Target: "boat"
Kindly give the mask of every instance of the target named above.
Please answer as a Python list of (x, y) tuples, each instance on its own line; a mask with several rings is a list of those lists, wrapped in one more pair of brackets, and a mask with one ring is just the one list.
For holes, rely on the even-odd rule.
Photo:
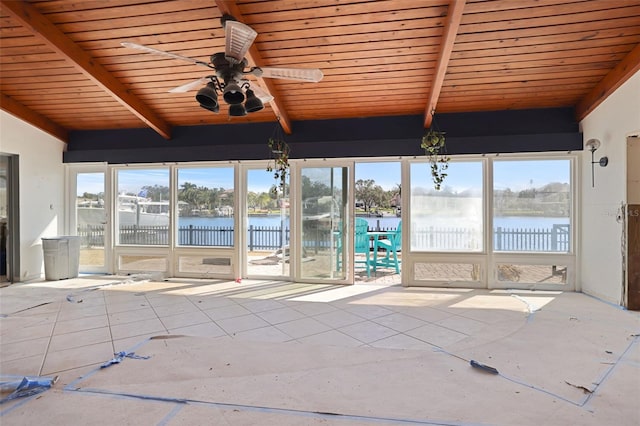
[[(132, 195), (120, 194), (118, 197), (118, 221), (120, 226), (169, 226), (170, 220), (170, 208), (169, 201), (152, 201), (148, 198)], [(77, 220), (78, 226), (105, 224), (106, 218), (103, 200), (93, 201), (84, 200), (78, 201), (77, 208)], [(181, 201), (179, 204), (181, 208), (189, 204)]]

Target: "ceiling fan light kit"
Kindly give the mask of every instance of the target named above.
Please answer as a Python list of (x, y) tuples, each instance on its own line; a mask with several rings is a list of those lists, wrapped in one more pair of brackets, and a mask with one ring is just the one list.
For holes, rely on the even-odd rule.
[(229, 107), (229, 116), (236, 117), (244, 116), (247, 115), (247, 111), (245, 107), (240, 103), (236, 103), (238, 104), (231, 104)]
[(244, 93), (243, 93), (241, 88), (234, 80), (224, 85), (223, 97), (226, 103), (230, 105), (240, 104), (244, 101), (245, 97)]
[(253, 85), (248, 76), (283, 79), (310, 82), (319, 82), (323, 77), (322, 70), (315, 68), (297, 68), (249, 67), (248, 62), (245, 56), (257, 36), (257, 32), (247, 25), (240, 22), (230, 15), (224, 14), (220, 20), (225, 31), (225, 52), (221, 52), (211, 55), (209, 63), (172, 53), (130, 42), (122, 42), (121, 46), (141, 50), (145, 52), (190, 62), (197, 65), (204, 66), (215, 71), (215, 75), (210, 75), (169, 90), (172, 93), (183, 93), (207, 83), (204, 87), (200, 88), (195, 97), (201, 107), (215, 113), (219, 112), (219, 106), (218, 98), (221, 93), (225, 103), (229, 105), (229, 115), (235, 117), (242, 116), (264, 109), (264, 104), (273, 100), (273, 96), (257, 84)]
[(214, 84), (211, 82), (204, 87), (200, 89), (196, 95), (196, 99), (200, 104), (204, 108), (211, 110), (215, 110), (216, 113), (219, 109), (219, 105), (217, 100), (218, 96), (216, 88)]
[(262, 101), (256, 96), (253, 90), (247, 88), (246, 92), (246, 96), (245, 109), (250, 113), (259, 111), (263, 109), (264, 105)]

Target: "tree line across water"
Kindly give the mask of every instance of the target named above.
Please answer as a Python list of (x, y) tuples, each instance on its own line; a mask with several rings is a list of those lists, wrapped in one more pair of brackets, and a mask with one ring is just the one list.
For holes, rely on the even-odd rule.
[[(568, 216), (570, 204), (570, 185), (566, 183), (550, 183), (540, 187), (515, 191), (508, 188), (494, 191), (494, 214), (498, 216), (529, 215), (551, 216)], [(193, 211), (208, 211), (213, 212), (222, 207), (234, 207), (234, 189), (222, 188), (210, 188), (189, 182), (183, 182), (178, 190), (178, 200), (185, 204), (181, 209), (181, 214), (188, 214)], [(385, 190), (372, 179), (360, 179), (355, 182), (355, 191), (356, 207), (366, 212), (392, 209), (401, 205), (401, 185), (397, 184), (392, 190)], [(281, 204), (282, 196), (272, 188), (264, 192), (248, 191), (247, 201), (250, 211), (261, 212), (277, 210)], [(415, 194), (430, 197), (477, 198), (482, 196), (481, 189), (475, 190), (457, 191), (445, 185), (442, 189), (437, 191), (432, 188), (416, 189)], [(308, 176), (302, 176), (302, 192), (307, 199), (331, 196), (335, 197), (340, 195), (332, 192), (329, 186), (320, 182), (310, 180)], [(126, 194), (131, 195), (144, 194), (144, 197), (152, 201), (168, 201), (170, 192), (168, 186), (156, 185), (144, 185), (138, 194)], [(82, 198), (90, 200), (101, 200), (104, 194), (83, 193)]]

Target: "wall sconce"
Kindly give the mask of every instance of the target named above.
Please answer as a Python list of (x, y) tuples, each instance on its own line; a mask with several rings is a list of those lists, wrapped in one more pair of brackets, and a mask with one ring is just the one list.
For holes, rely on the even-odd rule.
[(596, 150), (600, 147), (601, 143), (598, 139), (590, 139), (586, 142), (585, 146), (591, 153), (591, 157), (592, 179), (592, 187), (594, 187), (594, 164), (598, 164), (602, 167), (606, 167), (608, 164), (608, 157), (605, 156), (600, 158), (598, 161), (594, 161), (594, 154)]

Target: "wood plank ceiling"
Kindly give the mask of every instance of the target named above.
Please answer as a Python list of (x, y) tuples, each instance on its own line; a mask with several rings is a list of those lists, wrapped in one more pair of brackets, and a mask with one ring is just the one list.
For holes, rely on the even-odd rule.
[[(579, 121), (640, 68), (640, 2), (633, 0), (266, 0), (186, 0), (166, 1), (144, 0), (36, 0), (30, 1), (0, 0), (0, 98), (2, 109), (66, 141), (70, 130), (150, 127), (170, 139), (172, 126), (279, 121), (288, 133), (297, 120), (425, 114), (425, 128), (431, 124), (431, 113), (463, 112), (573, 106)], [(219, 18), (227, 11), (259, 33), (247, 57), (251, 66), (320, 67), (325, 78), (317, 83), (263, 78), (259, 82), (275, 99), (261, 111), (242, 117), (229, 117), (223, 102), (218, 115), (199, 107), (194, 98), (197, 88), (187, 93), (167, 93), (172, 88), (210, 74), (205, 68), (185, 61), (158, 56), (123, 47), (120, 42), (128, 41), (204, 61), (213, 53), (224, 51), (224, 33)]]

